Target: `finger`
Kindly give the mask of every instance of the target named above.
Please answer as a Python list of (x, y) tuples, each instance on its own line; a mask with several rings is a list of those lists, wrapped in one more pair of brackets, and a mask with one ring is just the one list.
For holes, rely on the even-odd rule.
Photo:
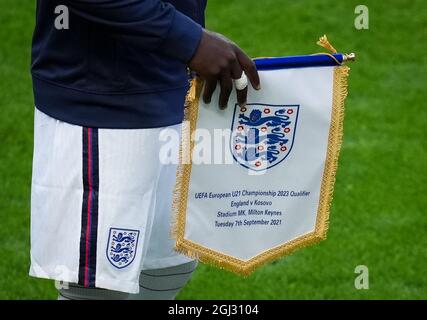
[[(247, 87), (242, 90), (237, 90), (237, 87), (236, 89), (237, 101), (240, 107), (244, 107), (246, 105), (247, 99), (247, 91), (248, 93)], [(240, 79), (242, 76), (243, 74), (243, 70), (237, 60), (236, 62), (233, 66), (232, 71), (232, 78), (235, 80)]]
[(215, 79), (208, 79), (205, 81), (205, 85), (203, 97), (203, 101), (207, 104), (208, 104), (211, 102), (212, 96), (216, 88), (217, 84), (217, 80)]
[(238, 47), (236, 47), (236, 55), (241, 67), (245, 72), (254, 89), (259, 90), (261, 89), (260, 80), (258, 72), (255, 64), (252, 59), (251, 59)]
[(242, 107), (246, 106), (247, 102), (247, 98), (248, 88), (246, 87), (245, 89), (241, 90), (236, 90), (237, 97), (237, 101), (240, 107)]
[(224, 75), (220, 80), (220, 84), (221, 90), (219, 100), (219, 108), (223, 110), (223, 109), (227, 108), (227, 106), (229, 99), (233, 86), (232, 79), (230, 75)]
[(232, 66), (231, 71), (231, 75), (233, 79), (237, 79), (241, 78), (241, 77), (243, 73), (242, 67), (240, 65), (239, 61), (236, 59)]

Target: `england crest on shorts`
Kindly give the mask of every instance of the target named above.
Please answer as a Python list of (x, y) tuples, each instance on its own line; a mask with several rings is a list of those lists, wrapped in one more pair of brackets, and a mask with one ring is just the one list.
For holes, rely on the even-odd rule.
[(112, 265), (117, 268), (120, 269), (124, 268), (130, 265), (133, 261), (135, 257), (136, 253), (139, 235), (139, 231), (135, 230), (115, 228), (110, 228), (110, 229), (107, 247), (107, 258)]
[(240, 165), (251, 170), (258, 171), (266, 170), (279, 164), (288, 156), (291, 151), (294, 141), (299, 109), (299, 105), (281, 105), (259, 104), (247, 104), (244, 108), (236, 104), (233, 118), (232, 129), (232, 133), (230, 147), (234, 158)]

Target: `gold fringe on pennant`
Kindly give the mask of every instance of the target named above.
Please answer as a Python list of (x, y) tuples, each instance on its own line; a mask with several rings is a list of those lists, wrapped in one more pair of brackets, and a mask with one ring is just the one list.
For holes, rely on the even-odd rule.
[(315, 229), (321, 240), (326, 239), (329, 222), (329, 213), (333, 197), (334, 186), (336, 178), (336, 172), (338, 168), (338, 161), (343, 139), (343, 131), (345, 104), (345, 100), (348, 94), (348, 78), (350, 68), (346, 66), (342, 66), (334, 68), (333, 98), (333, 102), (330, 128), (329, 133), (328, 142), (327, 157), (321, 185), (320, 196), (318, 211), (318, 215)]
[[(174, 220), (172, 228), (172, 235), (176, 240), (176, 251), (201, 261), (245, 276), (251, 274), (255, 269), (264, 264), (290, 254), (296, 250), (317, 243), (322, 240), (326, 239), (329, 221), (329, 213), (332, 200), (339, 155), (343, 137), (344, 103), (347, 93), (347, 81), (350, 69), (346, 66), (338, 66), (334, 68), (333, 97), (333, 102), (326, 160), (321, 186), (315, 230), (284, 244), (268, 250), (247, 261), (243, 261), (199, 245), (191, 241), (185, 239), (186, 214), (188, 199), (188, 191), (191, 173), (191, 152), (194, 146), (194, 140), (187, 141), (193, 132), (196, 128), (199, 109), (199, 101), (203, 85), (200, 80), (193, 80), (186, 101), (185, 124), (183, 130), (183, 137), (180, 150), (180, 162), (178, 167), (176, 184), (173, 202)], [(186, 152), (190, 152), (190, 161), (186, 163), (182, 162)]]
[[(199, 78), (195, 78), (190, 81), (190, 86), (185, 100), (184, 119), (182, 126), (181, 143), (179, 153), (179, 160), (176, 177), (176, 182), (174, 190), (172, 207), (173, 215), (172, 227), (171, 232), (171, 236), (176, 239), (176, 250), (181, 251), (180, 247), (181, 239), (184, 239), (186, 212), (189, 182), (191, 173), (191, 152), (194, 146), (194, 141), (190, 138), (196, 126), (199, 108), (199, 99), (203, 85), (203, 83)], [(199, 258), (195, 252), (187, 251), (182, 253), (194, 258)]]

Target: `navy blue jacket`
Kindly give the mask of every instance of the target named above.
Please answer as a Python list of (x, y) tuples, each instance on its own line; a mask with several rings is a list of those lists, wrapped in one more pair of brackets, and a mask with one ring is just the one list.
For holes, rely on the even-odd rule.
[[(206, 0), (37, 0), (37, 16), (32, 49), (32, 71), (35, 102), (37, 108), (54, 118), (77, 125), (103, 128), (142, 128), (159, 127), (176, 124), (182, 121), (184, 100), (188, 87), (187, 65), (193, 56), (201, 38)], [(69, 29), (57, 30), (55, 26), (55, 8), (60, 5), (65, 5), (69, 10)]]

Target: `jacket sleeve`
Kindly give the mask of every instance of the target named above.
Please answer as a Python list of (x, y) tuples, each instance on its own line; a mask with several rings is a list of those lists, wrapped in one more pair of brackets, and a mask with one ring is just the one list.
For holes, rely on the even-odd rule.
[(96, 23), (110, 29), (112, 33), (115, 33), (138, 42), (144, 48), (148, 51), (159, 51), (169, 56), (177, 59), (185, 63), (190, 61), (199, 43), (202, 33), (202, 27), (185, 15), (180, 12), (172, 5), (159, 0), (63, 0), (62, 4), (66, 4), (70, 11), (86, 20)]

